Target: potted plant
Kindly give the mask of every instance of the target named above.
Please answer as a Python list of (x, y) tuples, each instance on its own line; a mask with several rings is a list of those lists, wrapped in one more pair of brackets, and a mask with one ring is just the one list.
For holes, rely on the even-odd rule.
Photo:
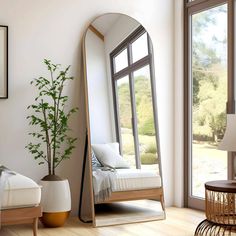
[(29, 121), (29, 125), (35, 127), (34, 131), (28, 134), (34, 139), (26, 147), (40, 166), (42, 164), (47, 164), (48, 174), (41, 180), (42, 190), (42, 199), (41, 203), (43, 208), (43, 216), (41, 220), (45, 226), (52, 227), (57, 227), (63, 225), (71, 209), (71, 203), (70, 190), (68, 180), (62, 179), (56, 175), (56, 169), (64, 159), (69, 159), (77, 139), (70, 136), (69, 133), (70, 129), (68, 123), (71, 115), (77, 111), (77, 108), (73, 108), (66, 111), (66, 105), (69, 97), (62, 93), (67, 82), (75, 78), (68, 76), (69, 66), (65, 69), (61, 70), (61, 66), (57, 64), (52, 64), (50, 60), (45, 59), (44, 62), (49, 72), (49, 78), (40, 77), (30, 82), (37, 88), (38, 93), (34, 104), (28, 106), (32, 113), (27, 118)]

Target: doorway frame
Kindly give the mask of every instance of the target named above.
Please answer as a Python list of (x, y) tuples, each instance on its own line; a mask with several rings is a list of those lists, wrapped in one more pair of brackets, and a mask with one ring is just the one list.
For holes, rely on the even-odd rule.
[[(227, 82), (228, 86), (227, 89), (228, 91), (226, 108), (227, 114), (235, 114), (234, 82), (234, 53), (235, 55), (234, 46), (234, 14), (235, 0), (195, 0), (191, 1), (187, 0), (184, 0), (184, 102), (184, 159), (184, 206), (186, 207), (195, 208), (200, 210), (204, 210), (205, 205), (203, 200), (190, 196), (190, 190), (191, 190), (189, 186), (191, 179), (189, 168), (190, 168), (191, 158), (190, 153), (191, 149), (189, 140), (190, 140), (191, 125), (190, 114), (190, 87), (191, 83), (190, 70), (191, 63), (190, 59), (191, 45), (191, 16), (196, 13), (216, 7), (223, 4), (227, 4), (227, 12), (228, 16), (227, 25), (227, 76), (228, 80)], [(228, 158), (227, 162), (228, 170), (228, 179), (233, 179), (234, 174), (233, 165), (233, 160), (232, 153), (228, 152)]]

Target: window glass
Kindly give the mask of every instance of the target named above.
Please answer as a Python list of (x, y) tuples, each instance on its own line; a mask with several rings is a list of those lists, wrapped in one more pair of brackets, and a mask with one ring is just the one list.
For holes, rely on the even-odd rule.
[(132, 43), (132, 61), (133, 63), (139, 60), (148, 55), (148, 46), (147, 37), (147, 33), (145, 33), (136, 40)]
[(137, 120), (138, 132), (139, 148), (141, 161), (142, 169), (153, 169), (157, 170), (158, 157), (157, 152), (156, 135), (154, 122), (153, 105), (151, 88), (150, 69), (148, 65), (134, 72), (134, 89), (136, 105)]
[(114, 64), (115, 68), (115, 73), (118, 72), (128, 66), (128, 62), (127, 49), (125, 49), (115, 57), (114, 60), (115, 66)]
[(227, 5), (225, 4), (192, 15), (192, 62), (191, 66), (192, 74), (192, 134), (191, 147), (192, 151), (191, 162), (191, 196), (204, 198), (205, 194), (204, 183), (211, 180), (223, 179), (227, 179), (227, 151), (218, 150), (218, 144), (223, 136), (226, 124), (227, 81)]
[[(153, 102), (154, 104), (152, 93), (155, 93), (155, 87), (152, 89), (152, 74), (150, 65), (152, 61), (151, 54), (149, 56), (149, 49), (148, 45), (149, 41), (149, 37), (145, 30), (142, 26), (140, 26), (122, 42), (122, 46), (125, 45), (126, 49), (121, 51), (119, 45), (111, 54), (111, 56), (114, 74), (112, 76), (112, 82), (115, 88), (115, 106), (117, 118), (117, 129), (123, 156), (128, 161), (132, 168), (154, 169), (158, 171), (158, 154), (156, 130), (154, 117)], [(140, 60), (146, 57), (147, 60)]]
[(121, 137), (122, 148), (123, 156), (128, 162), (131, 166), (135, 168), (135, 156), (134, 141), (132, 127), (132, 115), (131, 106), (130, 91), (129, 78), (130, 77), (126, 76), (117, 81), (117, 85), (118, 105), (118, 109), (120, 125)]

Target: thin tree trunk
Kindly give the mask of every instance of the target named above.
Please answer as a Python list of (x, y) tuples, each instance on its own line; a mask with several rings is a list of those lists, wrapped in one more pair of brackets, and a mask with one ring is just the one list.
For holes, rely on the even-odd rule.
[(42, 105), (42, 109), (45, 125), (46, 125), (45, 130), (46, 140), (47, 148), (47, 152), (48, 168), (48, 174), (50, 175), (52, 174), (51, 165), (51, 150), (50, 139), (48, 131), (48, 126), (47, 122), (45, 109), (43, 107), (43, 100), (41, 100)]

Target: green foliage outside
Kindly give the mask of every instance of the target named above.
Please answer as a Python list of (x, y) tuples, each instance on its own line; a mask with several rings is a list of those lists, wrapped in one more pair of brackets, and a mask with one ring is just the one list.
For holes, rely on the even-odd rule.
[[(138, 120), (138, 124), (139, 134), (146, 135), (155, 135), (154, 123), (153, 116), (153, 110), (152, 103), (151, 88), (150, 79), (145, 77), (146, 76), (140, 76), (135, 78), (134, 89), (135, 87), (135, 95), (136, 105)], [(130, 98), (129, 85), (128, 83), (124, 83), (118, 86), (119, 106), (120, 117), (121, 127), (124, 128), (131, 128), (131, 105)]]
[[(209, 10), (193, 16), (192, 24), (193, 24), (192, 30), (193, 34), (192, 41), (192, 63), (193, 85), (193, 105), (192, 109), (193, 115), (193, 137), (201, 141), (208, 141), (217, 142), (218, 139), (222, 138), (226, 124), (226, 112), (227, 90), (227, 74), (226, 51), (226, 38), (222, 39), (217, 39), (216, 32), (212, 32), (212, 30), (216, 24), (216, 14), (218, 15), (226, 11), (225, 5), (217, 8)], [(211, 35), (210, 43), (204, 38), (207, 34)]]
[(148, 153), (156, 154), (157, 153), (157, 149), (156, 144), (155, 142), (150, 142), (149, 144), (148, 142), (147, 148), (146, 146), (145, 152)]
[(147, 165), (148, 164), (157, 164), (158, 162), (158, 160), (156, 154), (150, 153), (145, 153), (141, 155), (141, 164)]
[(128, 83), (122, 83), (118, 88), (118, 94), (119, 102), (118, 100), (119, 106), (120, 119), (121, 127), (130, 129), (132, 128), (131, 125), (131, 102), (130, 98), (129, 85)]
[[(157, 155), (157, 150), (156, 143), (154, 122), (153, 115), (153, 110), (151, 88), (150, 78), (144, 75), (135, 76), (134, 81), (134, 87), (136, 110), (137, 115), (138, 129), (139, 147), (141, 159), (141, 164), (157, 164), (158, 160)], [(123, 154), (128, 158), (135, 155), (133, 135), (132, 136), (131, 117), (132, 117), (131, 110), (131, 106), (129, 85), (128, 80), (124, 79), (119, 85), (118, 81), (119, 114), (122, 130), (122, 142)]]
[[(155, 142), (155, 136), (141, 135), (139, 135), (140, 147), (141, 164), (150, 164), (150, 165), (159, 163), (158, 162), (158, 157), (157, 148)], [(130, 158), (133, 159), (134, 162), (134, 154), (135, 156), (134, 147), (133, 137), (132, 133), (128, 132), (131, 130), (126, 129), (121, 131), (123, 131), (122, 137), (123, 151), (123, 153), (125, 158), (127, 158), (132, 157)]]
[(31, 113), (27, 118), (29, 121), (29, 125), (33, 126), (35, 131), (29, 133), (33, 141), (29, 143), (26, 147), (33, 156), (35, 160), (39, 161), (39, 165), (47, 163), (48, 167), (48, 175), (54, 175), (56, 167), (65, 159), (69, 159), (73, 149), (75, 148), (74, 144), (77, 138), (70, 137), (69, 133), (70, 129), (68, 123), (71, 116), (74, 113), (79, 109), (73, 108), (66, 111), (66, 105), (69, 97), (63, 94), (63, 89), (67, 82), (75, 78), (68, 76), (70, 65), (64, 70), (60, 70), (60, 65), (56, 65), (45, 59), (44, 62), (49, 72), (49, 78), (40, 77), (30, 82), (37, 88), (38, 92), (34, 104), (27, 106)]

